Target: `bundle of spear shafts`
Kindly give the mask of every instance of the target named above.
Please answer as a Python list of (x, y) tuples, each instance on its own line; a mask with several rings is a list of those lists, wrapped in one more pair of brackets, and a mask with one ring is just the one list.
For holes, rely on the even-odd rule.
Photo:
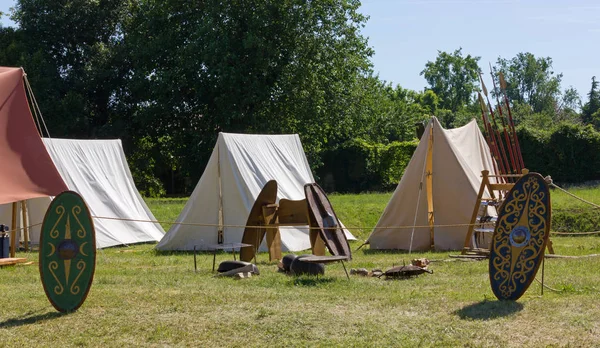
[[(495, 160), (494, 169), (497, 174), (521, 174), (523, 168), (525, 168), (519, 143), (512, 116), (508, 98), (506, 92), (506, 84), (502, 72), (499, 72), (499, 76), (501, 91), (503, 95), (505, 112), (499, 99), (499, 93), (497, 92), (495, 78), (490, 64), (490, 68), (497, 104), (496, 113), (489, 99), (488, 94), (480, 72), (480, 80), (483, 92), (487, 101), (487, 106), (480, 92), (478, 98), (480, 103), (485, 137), (490, 149), (492, 155)], [(504, 180), (498, 181), (513, 182), (517, 179), (509, 177)]]

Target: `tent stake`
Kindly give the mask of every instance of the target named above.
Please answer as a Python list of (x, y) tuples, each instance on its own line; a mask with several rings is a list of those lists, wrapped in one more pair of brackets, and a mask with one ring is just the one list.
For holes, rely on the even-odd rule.
[[(194, 271), (197, 272), (197, 267), (196, 252), (196, 247), (194, 244)], [(214, 272), (214, 267), (213, 270)]]

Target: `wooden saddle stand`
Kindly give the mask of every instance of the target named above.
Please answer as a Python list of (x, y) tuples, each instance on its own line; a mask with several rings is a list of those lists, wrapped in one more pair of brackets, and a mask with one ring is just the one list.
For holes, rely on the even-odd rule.
[(280, 199), (278, 204), (276, 203), (277, 193), (277, 183), (274, 179), (267, 182), (258, 196), (250, 212), (242, 239), (242, 243), (252, 244), (254, 248), (244, 248), (240, 250), (240, 259), (247, 262), (251, 261), (266, 235), (266, 243), (268, 248), (270, 261), (282, 260), (280, 226), (310, 226), (309, 236), (313, 255), (324, 256), (326, 247), (333, 256), (344, 256), (346, 260), (351, 260), (351, 253), (349, 245), (340, 223), (324, 192), (316, 183), (308, 184), (304, 187), (306, 198), (301, 200)]
[[(529, 173), (529, 169), (523, 169), (521, 174), (513, 174), (491, 175), (488, 170), (483, 170), (481, 184), (475, 204), (462, 251), (460, 257), (473, 258), (484, 258), (488, 257), (490, 253), (489, 246), (494, 229), (497, 217), (488, 215), (486, 210), (490, 207), (495, 207), (499, 209), (507, 194), (515, 184), (516, 181), (524, 175)], [(548, 240), (547, 246), (549, 254), (554, 254), (551, 240)], [(487, 189), (488, 197), (483, 197)], [(494, 183), (489, 179), (493, 178)]]

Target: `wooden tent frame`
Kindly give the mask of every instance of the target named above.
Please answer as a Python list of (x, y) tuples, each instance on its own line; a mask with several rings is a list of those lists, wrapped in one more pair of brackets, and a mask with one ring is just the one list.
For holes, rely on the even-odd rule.
[[(529, 173), (528, 169), (524, 168), (521, 174), (506, 174), (490, 175), (489, 170), (482, 170), (482, 179), (476, 202), (475, 203), (471, 219), (463, 248), (461, 254), (464, 255), (470, 254), (485, 255), (489, 254), (489, 249), (485, 248), (477, 248), (471, 247), (471, 241), (475, 233), (479, 232), (483, 232), (484, 228), (475, 228), (475, 226), (479, 224), (483, 225), (485, 222), (478, 223), (477, 221), (479, 213), (479, 210), (483, 202), (487, 203), (491, 203), (495, 205), (499, 205), (505, 196), (515, 184), (507, 182), (509, 178), (520, 178)], [(555, 254), (552, 245), (552, 241), (548, 239), (547, 247), (550, 254)], [(486, 190), (486, 188), (490, 196), (489, 198), (484, 198), (483, 195)], [(495, 178), (496, 183), (491, 183), (490, 178)]]
[(25, 251), (29, 251), (29, 233), (28, 218), (27, 205), (26, 201), (21, 201), (17, 202), (12, 202), (12, 216), (10, 230), (10, 257), (15, 259), (17, 244), (16, 237), (17, 225), (19, 210), (19, 204), (21, 209), (22, 215), (22, 224), (21, 229), (23, 232), (23, 246)]

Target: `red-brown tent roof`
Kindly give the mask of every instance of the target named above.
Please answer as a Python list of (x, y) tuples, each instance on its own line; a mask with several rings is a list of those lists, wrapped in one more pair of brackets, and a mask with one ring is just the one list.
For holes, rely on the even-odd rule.
[(0, 204), (8, 203), (43, 196), (54, 196), (68, 188), (58, 172), (45, 147), (35, 126), (27, 101), (23, 79), (23, 71), (19, 68), (0, 67)]

